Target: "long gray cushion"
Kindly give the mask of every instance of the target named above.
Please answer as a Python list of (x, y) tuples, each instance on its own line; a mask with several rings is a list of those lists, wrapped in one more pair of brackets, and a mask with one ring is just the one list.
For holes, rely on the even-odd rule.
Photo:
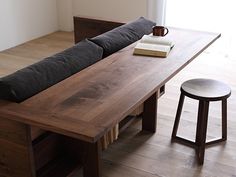
[(44, 60), (22, 69), (12, 74), (2, 78), (0, 78), (0, 99), (3, 99), (16, 102), (20, 102), (59, 82), (64, 79), (72, 75), (102, 59), (103, 49), (92, 42), (85, 40), (72, 47), (62, 52), (50, 57), (44, 59)]
[(125, 47), (142, 38), (142, 36), (146, 34), (150, 34), (152, 32), (152, 28), (155, 24), (155, 23), (142, 17), (139, 18), (139, 19), (116, 28), (112, 30), (95, 37), (91, 39), (90, 40), (100, 46), (104, 49), (103, 57), (106, 57), (119, 50)]

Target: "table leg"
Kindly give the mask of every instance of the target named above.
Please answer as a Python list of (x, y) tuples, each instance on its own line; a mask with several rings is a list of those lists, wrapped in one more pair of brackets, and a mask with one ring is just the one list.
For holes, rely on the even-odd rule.
[(160, 92), (156, 92), (144, 102), (144, 108), (142, 122), (142, 130), (148, 131), (153, 133), (156, 132), (157, 114), (157, 105), (158, 93)]
[(99, 177), (103, 176), (101, 174), (101, 141), (99, 140), (98, 142), (94, 143), (87, 143), (86, 148), (87, 146), (86, 153), (87, 151), (87, 155), (85, 161), (83, 172), (83, 176), (86, 177)]

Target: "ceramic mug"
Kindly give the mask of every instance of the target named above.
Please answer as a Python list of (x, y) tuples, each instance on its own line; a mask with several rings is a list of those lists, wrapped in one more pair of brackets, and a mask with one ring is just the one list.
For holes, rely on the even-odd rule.
[(163, 36), (167, 35), (169, 31), (167, 27), (161, 26), (155, 26), (152, 28), (153, 32), (153, 36)]

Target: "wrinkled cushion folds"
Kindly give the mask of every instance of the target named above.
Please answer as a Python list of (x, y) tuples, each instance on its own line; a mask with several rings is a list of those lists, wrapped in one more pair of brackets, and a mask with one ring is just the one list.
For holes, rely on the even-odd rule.
[(142, 17), (139, 18), (139, 19), (116, 28), (112, 30), (95, 37), (91, 39), (90, 40), (100, 46), (104, 49), (103, 58), (108, 56), (129, 45), (138, 40), (142, 38), (142, 36), (146, 34), (150, 34), (152, 32), (152, 28), (155, 24), (155, 23)]
[(16, 102), (20, 102), (59, 82), (64, 79), (68, 77), (93, 64), (101, 59), (103, 53), (103, 49), (92, 42), (88, 40), (84, 40), (72, 47), (64, 51), (47, 58), (39, 62), (22, 69), (12, 74), (2, 78), (0, 78), (0, 99), (3, 99)]

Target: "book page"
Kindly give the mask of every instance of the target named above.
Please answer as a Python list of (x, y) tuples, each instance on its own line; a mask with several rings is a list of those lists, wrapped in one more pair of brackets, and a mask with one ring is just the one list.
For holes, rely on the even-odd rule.
[(170, 50), (170, 46), (164, 45), (155, 44), (145, 43), (139, 43), (135, 46), (133, 54), (134, 53), (136, 55), (154, 56), (157, 57), (165, 57), (163, 58), (167, 57), (168, 54)]
[(148, 43), (150, 44), (146, 43), (138, 43), (135, 48), (136, 49), (140, 49), (152, 51), (156, 51), (169, 52), (170, 50), (170, 46), (164, 45), (152, 44)]
[(140, 41), (140, 43), (156, 44), (165, 45), (172, 47), (174, 46), (172, 45), (174, 45), (172, 41), (168, 40), (164, 37), (149, 35), (144, 35)]

